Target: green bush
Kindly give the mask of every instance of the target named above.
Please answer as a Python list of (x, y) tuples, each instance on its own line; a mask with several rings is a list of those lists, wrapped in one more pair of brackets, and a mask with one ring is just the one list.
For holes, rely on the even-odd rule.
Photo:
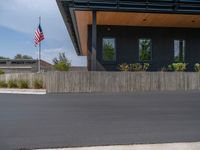
[(129, 70), (132, 71), (142, 71), (143, 66), (139, 63), (133, 63), (135, 64), (130, 64), (129, 66)]
[(37, 80), (37, 79), (33, 81), (33, 85), (34, 89), (42, 89), (43, 87), (43, 81), (41, 80)]
[(198, 63), (197, 62), (194, 66), (194, 68), (196, 72), (200, 72), (200, 64)]
[(167, 70), (170, 71), (174, 71), (174, 69), (172, 65), (171, 64), (169, 65), (168, 66)]
[(129, 65), (126, 63), (121, 64), (119, 66), (119, 70), (122, 71), (129, 71)]
[(0, 81), (0, 88), (7, 88), (8, 86), (9, 85), (5, 82), (7, 81)]
[(120, 64), (118, 67), (119, 70), (122, 71), (147, 71), (150, 65), (151, 64), (146, 63), (142, 64), (140, 63), (136, 63), (132, 64), (122, 63), (124, 64)]
[(186, 71), (187, 67), (187, 64), (185, 63), (172, 63), (174, 64), (170, 64), (168, 67), (168, 70), (171, 71), (175, 71), (179, 72)]
[(59, 62), (58, 63), (54, 65), (54, 68), (58, 71), (69, 71), (71, 65), (70, 64), (63, 61)]
[(151, 64), (145, 63), (143, 65), (143, 71), (147, 71), (149, 69), (150, 65)]
[(150, 65), (151, 64), (145, 63), (143, 65), (139, 63), (133, 63), (135, 64), (130, 64), (129, 66), (129, 70), (132, 71), (147, 71)]
[(29, 87), (29, 81), (27, 80), (19, 80), (18, 83), (19, 88), (24, 89), (28, 89)]
[(5, 73), (1, 68), (0, 71), (0, 75), (5, 74)]
[(18, 88), (17, 80), (9, 80), (8, 83), (8, 87), (11, 88)]
[(57, 71), (69, 71), (71, 66), (71, 62), (66, 58), (65, 53), (59, 53), (59, 54), (58, 58), (55, 58), (53, 59), (54, 67)]
[[(167, 70), (168, 69), (164, 66), (165, 67), (162, 67), (160, 71), (162, 72), (166, 72)], [(168, 66), (168, 68), (169, 68), (169, 67)]]

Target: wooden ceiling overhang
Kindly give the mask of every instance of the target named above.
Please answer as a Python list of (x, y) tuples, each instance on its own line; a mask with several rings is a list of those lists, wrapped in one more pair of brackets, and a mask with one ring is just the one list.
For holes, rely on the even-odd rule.
[[(127, 26), (148, 27), (168, 27), (189, 28), (200, 28), (200, 15), (196, 15), (176, 14), (171, 14), (151, 13), (143, 13), (123, 12), (104, 12), (98, 11), (97, 14), (97, 25), (114, 25)], [(83, 55), (87, 55), (88, 47), (87, 48), (88, 32), (88, 26), (92, 24), (92, 12), (90, 11), (75, 11), (75, 15), (77, 24), (78, 31), (81, 47)]]
[(88, 49), (87, 45), (88, 33), (88, 25), (92, 25), (92, 11), (96, 11), (97, 17), (97, 25), (111, 25), (130, 26), (153, 27), (167, 27), (190, 28), (200, 28), (200, 0), (178, 0), (180, 1), (172, 0), (139, 0), (133, 1), (111, 0), (56, 0), (69, 33), (74, 45), (76, 51), (78, 55), (82, 55), (86, 56)]

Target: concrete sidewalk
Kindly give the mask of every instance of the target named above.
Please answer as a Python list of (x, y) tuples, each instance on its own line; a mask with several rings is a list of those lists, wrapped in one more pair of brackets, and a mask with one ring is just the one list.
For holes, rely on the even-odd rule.
[(46, 90), (47, 89), (16, 89), (4, 88), (0, 88), (0, 94), (24, 94), (39, 95), (45, 95), (47, 93)]
[(73, 148), (68, 148), (52, 149), (38, 149), (41, 150), (200, 150), (200, 142), (196, 142), (192, 143), (179, 143), (163, 144), (155, 144), (139, 145), (126, 145), (110, 146), (105, 146), (89, 147)]

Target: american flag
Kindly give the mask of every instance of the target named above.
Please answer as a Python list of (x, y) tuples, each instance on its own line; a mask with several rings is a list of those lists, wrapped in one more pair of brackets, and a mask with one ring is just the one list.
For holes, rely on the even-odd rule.
[(39, 25), (36, 31), (35, 32), (35, 45), (36, 47), (39, 43), (40, 44), (41, 41), (44, 40), (44, 35), (41, 27), (40, 24)]

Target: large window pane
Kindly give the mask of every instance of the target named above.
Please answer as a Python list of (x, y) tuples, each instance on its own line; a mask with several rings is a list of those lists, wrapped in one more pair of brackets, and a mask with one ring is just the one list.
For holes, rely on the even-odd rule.
[(185, 60), (185, 40), (174, 40), (174, 61), (177, 62), (184, 62)]
[(152, 60), (152, 44), (151, 39), (139, 39), (139, 57), (140, 61), (148, 61)]
[(116, 61), (116, 52), (115, 43), (115, 39), (113, 38), (103, 38), (103, 60), (106, 61)]

